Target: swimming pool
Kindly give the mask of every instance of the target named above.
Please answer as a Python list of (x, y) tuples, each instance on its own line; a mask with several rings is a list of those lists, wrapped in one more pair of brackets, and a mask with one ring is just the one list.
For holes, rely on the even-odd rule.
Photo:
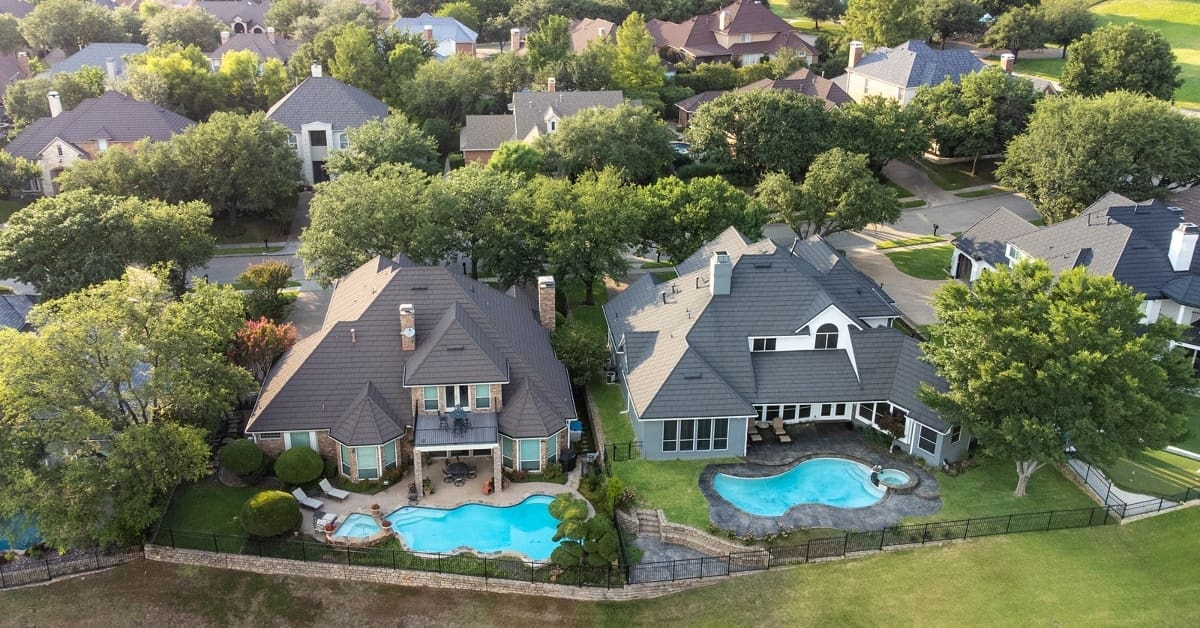
[(381, 530), (381, 526), (377, 523), (371, 515), (355, 513), (347, 516), (334, 532), (332, 536), (341, 536), (355, 538), (364, 538), (377, 533)]
[(843, 508), (861, 508), (878, 502), (886, 492), (886, 488), (874, 486), (870, 480), (871, 468), (855, 461), (839, 458), (814, 458), (801, 463), (781, 474), (756, 478), (739, 477), (718, 473), (713, 480), (713, 488), (723, 498), (741, 510), (754, 515), (770, 517), (781, 516), (798, 504), (822, 504)]
[(511, 552), (522, 554), (533, 560), (543, 561), (549, 558), (557, 543), (552, 540), (559, 522), (549, 514), (548, 506), (554, 499), (546, 495), (533, 495), (516, 505), (503, 507), (475, 504), (469, 504), (448, 510), (416, 506), (403, 507), (387, 515), (396, 533), (401, 536), (406, 546), (413, 551), (427, 553), (452, 553), (463, 548), (482, 553)]

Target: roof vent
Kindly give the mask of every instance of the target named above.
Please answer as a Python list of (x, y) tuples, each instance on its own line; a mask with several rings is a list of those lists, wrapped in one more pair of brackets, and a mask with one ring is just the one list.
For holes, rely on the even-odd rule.
[(420, 285), (416, 285), (412, 286), (411, 290), (418, 291), (427, 291), (428, 289), (428, 285), (426, 284), (418, 284)]
[(461, 351), (465, 350), (464, 346), (460, 345), (456, 345), (454, 346), (450, 346), (446, 347), (445, 351)]
[(698, 380), (703, 378), (703, 375), (698, 373), (691, 374), (685, 374), (682, 379), (689, 380)]
[(1167, 207), (1171, 212), (1178, 213), (1182, 213), (1183, 209), (1182, 207), (1176, 206), (1169, 206)]

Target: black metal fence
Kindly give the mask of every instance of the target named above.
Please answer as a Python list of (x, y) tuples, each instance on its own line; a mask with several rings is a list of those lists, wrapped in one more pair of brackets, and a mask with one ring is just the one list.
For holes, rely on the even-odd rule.
[(630, 442), (607, 444), (605, 450), (606, 458), (611, 461), (624, 461), (641, 459), (641, 447), (642, 443), (639, 441), (628, 441)]
[(136, 560), (141, 554), (117, 549), (94, 549), (90, 550), (74, 550), (62, 555), (50, 552), (40, 558), (20, 557), (6, 564), (0, 564), (0, 589), (4, 589), (49, 581), (64, 576), (107, 568)]
[(1084, 468), (1082, 472), (1074, 465), (1073, 460), (1062, 466), (1093, 493), (1097, 499), (1112, 509), (1115, 515), (1120, 518), (1149, 514), (1171, 509), (1194, 499), (1200, 499), (1200, 487), (1189, 487), (1175, 495), (1153, 497), (1135, 502), (1129, 502), (1122, 498), (1119, 490), (1102, 472), (1095, 469), (1092, 465), (1081, 462)]

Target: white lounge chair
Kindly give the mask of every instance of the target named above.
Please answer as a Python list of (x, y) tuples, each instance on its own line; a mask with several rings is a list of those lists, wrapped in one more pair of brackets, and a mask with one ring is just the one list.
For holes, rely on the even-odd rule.
[(298, 488), (292, 491), (292, 495), (296, 498), (301, 505), (312, 510), (318, 510), (323, 507), (323, 503), (319, 500), (309, 497), (304, 493), (302, 489)]
[(328, 496), (337, 500), (343, 500), (351, 494), (347, 491), (333, 487), (327, 479), (320, 479), (319, 486), (322, 492)]

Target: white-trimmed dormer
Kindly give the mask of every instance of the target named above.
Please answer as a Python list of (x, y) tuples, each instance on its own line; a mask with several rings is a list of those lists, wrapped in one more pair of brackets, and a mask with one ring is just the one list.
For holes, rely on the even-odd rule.
[(558, 129), (560, 118), (552, 106), (547, 111), (544, 117), (545, 124), (548, 134), (556, 132)]

